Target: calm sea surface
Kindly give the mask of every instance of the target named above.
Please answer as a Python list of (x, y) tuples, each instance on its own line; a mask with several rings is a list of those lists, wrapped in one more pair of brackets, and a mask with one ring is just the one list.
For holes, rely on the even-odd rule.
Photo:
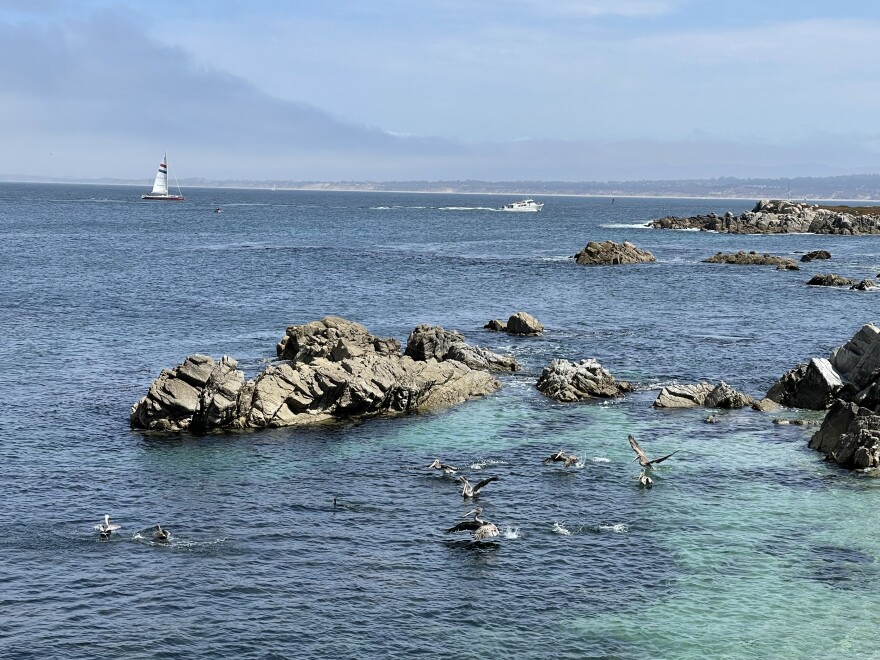
[[(840, 470), (806, 447), (811, 429), (771, 424), (772, 416), (748, 410), (718, 412), (715, 426), (702, 423), (709, 411), (655, 411), (650, 405), (662, 383), (720, 379), (759, 397), (785, 370), (846, 341), (864, 323), (878, 321), (878, 294), (805, 286), (811, 274), (826, 271), (859, 278), (880, 274), (880, 237), (740, 236), (642, 229), (637, 226), (662, 215), (747, 210), (755, 201), (547, 197), (539, 215), (492, 211), (518, 196), (327, 193), (195, 189), (180, 203), (142, 202), (140, 188), (1, 184), (0, 194), (0, 434), (0, 657), (260, 657), (874, 658), (880, 641), (876, 583), (880, 575), (880, 482)], [(195, 352), (235, 356), (250, 378), (271, 361), (285, 328), (329, 315), (341, 315), (403, 342), (416, 324), (431, 323), (462, 331), (470, 342), (515, 355), (524, 366), (496, 395), (437, 414), (316, 428), (199, 437), (146, 435), (129, 430), (128, 410), (160, 372)], [(560, 406), (533, 388), (542, 367), (554, 358), (596, 358), (616, 376), (642, 386), (625, 400)], [(438, 457), (477, 478), (498, 475), (477, 501), (506, 534), (495, 543), (478, 544), (443, 532), (471, 508), (450, 477), (400, 469)], [(819, 248), (831, 250), (833, 261), (809, 263), (799, 272), (700, 263), (716, 251), (753, 250), (788, 255)], [(657, 264), (582, 268), (570, 258), (590, 240), (630, 240), (656, 254)], [(526, 310), (546, 324), (545, 336), (521, 339), (482, 330), (484, 322)], [(681, 452), (657, 468), (653, 490), (640, 490), (626, 435), (633, 432), (649, 454)], [(540, 460), (560, 447), (587, 457), (583, 469), (565, 471)], [(107, 512), (122, 528), (107, 542), (93, 528)], [(148, 529), (158, 521), (173, 531), (169, 545), (153, 544)]]

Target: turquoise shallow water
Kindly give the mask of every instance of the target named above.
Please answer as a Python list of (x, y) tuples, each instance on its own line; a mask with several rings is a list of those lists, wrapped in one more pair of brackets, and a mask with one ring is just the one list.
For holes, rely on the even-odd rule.
[[(880, 547), (875, 533), (880, 483), (839, 470), (805, 447), (811, 429), (773, 425), (770, 416), (747, 410), (720, 413), (717, 425), (703, 424), (707, 411), (655, 411), (649, 405), (663, 382), (722, 378), (756, 396), (796, 362), (827, 353), (876, 316), (877, 294), (805, 287), (816, 271), (864, 278), (880, 273), (880, 239), (874, 237), (742, 236), (644, 230), (637, 226), (660, 215), (746, 210), (752, 201), (547, 198), (544, 212), (520, 216), (493, 212), (507, 197), (193, 190), (181, 204), (147, 204), (132, 187), (0, 185), (0, 465), (0, 506), (10, 531), (0, 541), (0, 655), (11, 657), (92, 657), (97, 639), (119, 657), (153, 657), (157, 643), (173, 656), (256, 657), (695, 657), (876, 657), (879, 616), (872, 604)], [(287, 324), (305, 322), (336, 313), (402, 340), (423, 321), (461, 330), (474, 343), (515, 354), (525, 367), (494, 396), (437, 414), (317, 428), (202, 437), (145, 435), (128, 430), (128, 409), (159, 373), (194, 352), (235, 355), (251, 376), (270, 360)], [(533, 389), (539, 370), (553, 358), (595, 357), (616, 376), (638, 382), (640, 390), (618, 401), (583, 405), (555, 405)], [(497, 543), (478, 544), (443, 533), (469, 509), (450, 478), (399, 469), (438, 458), (465, 467), (472, 477), (499, 476), (478, 498), (487, 515), (507, 532)], [(799, 272), (702, 264), (700, 260), (720, 250), (752, 249), (790, 255), (820, 247), (832, 251), (832, 263), (812, 262)], [(631, 240), (656, 254), (659, 263), (619, 268), (582, 268), (569, 258), (589, 240)], [(523, 308), (545, 322), (546, 336), (523, 340), (481, 330), (483, 323)], [(657, 469), (652, 491), (638, 489), (628, 432), (651, 454), (680, 451)], [(539, 461), (561, 447), (586, 457), (583, 468), (566, 472)], [(108, 512), (123, 528), (107, 543), (92, 528)], [(171, 528), (175, 538), (165, 546), (150, 542), (149, 527), (158, 521)]]

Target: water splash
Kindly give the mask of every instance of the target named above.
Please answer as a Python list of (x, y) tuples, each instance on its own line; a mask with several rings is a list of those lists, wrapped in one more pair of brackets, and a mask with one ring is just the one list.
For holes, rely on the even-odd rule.
[(564, 535), (570, 535), (573, 533), (565, 527), (564, 523), (554, 522), (554, 525), (552, 531), (557, 534)]
[(517, 539), (521, 538), (520, 527), (511, 528), (508, 524), (503, 530), (502, 534), (505, 539)]
[(621, 524), (605, 525), (598, 525), (596, 529), (600, 532), (626, 533), (630, 530), (626, 524), (619, 523)]

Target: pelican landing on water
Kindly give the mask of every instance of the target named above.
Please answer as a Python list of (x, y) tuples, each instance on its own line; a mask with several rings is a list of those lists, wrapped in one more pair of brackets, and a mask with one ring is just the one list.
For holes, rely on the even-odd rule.
[(458, 468), (454, 466), (447, 464), (441, 462), (440, 459), (434, 459), (431, 463), (425, 466), (416, 466), (410, 469), (421, 469), (440, 470), (447, 474), (451, 474), (457, 472)]
[(160, 542), (166, 542), (170, 540), (171, 536), (170, 530), (164, 529), (161, 528), (160, 524), (156, 524), (153, 533), (153, 540)]
[(109, 538), (113, 531), (120, 529), (120, 525), (110, 523), (109, 514), (104, 514), (104, 523), (96, 525), (95, 527), (99, 532), (100, 536), (103, 538)]
[(634, 460), (638, 460), (644, 471), (645, 470), (649, 470), (653, 468), (653, 465), (666, 460), (677, 452), (674, 452), (655, 459), (650, 459), (640, 447), (635, 439), (632, 435), (628, 435), (628, 439), (631, 446), (637, 455)]
[(553, 462), (563, 462), (563, 467), (567, 468), (572, 465), (576, 465), (579, 460), (577, 456), (572, 454), (568, 454), (563, 450), (562, 450), (545, 458), (542, 462), (546, 464)]
[(473, 519), (460, 522), (456, 525), (448, 529), (446, 533), (452, 533), (464, 531), (471, 531), (473, 540), (478, 541), (499, 536), (500, 532), (497, 526), (491, 522), (480, 518), (483, 510), (480, 506), (465, 514), (465, 517), (473, 515)]
[(480, 481), (473, 485), (470, 482), (465, 476), (459, 476), (458, 480), (462, 482), (462, 494), (463, 498), (471, 498), (477, 495), (477, 494), (483, 487), (492, 482), (499, 480), (498, 476), (489, 477)]

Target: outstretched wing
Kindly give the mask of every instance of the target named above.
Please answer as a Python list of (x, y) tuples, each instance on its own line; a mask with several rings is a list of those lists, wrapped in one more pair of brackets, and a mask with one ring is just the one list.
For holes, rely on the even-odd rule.
[(628, 441), (632, 448), (636, 453), (641, 463), (643, 461), (648, 464), (652, 463), (644, 452), (640, 447), (634, 437), (630, 434), (628, 437)]
[(651, 464), (659, 463), (667, 459), (676, 453), (677, 453), (677, 451), (669, 454), (656, 459), (654, 459), (648, 462), (649, 466)]
[(499, 476), (492, 476), (477, 482), (473, 489), (474, 493), (478, 491), (483, 487), (492, 482), (499, 480)]
[(471, 531), (479, 529), (483, 525), (474, 520), (467, 520), (459, 523), (453, 527), (446, 529), (447, 533), (451, 533), (463, 531)]

